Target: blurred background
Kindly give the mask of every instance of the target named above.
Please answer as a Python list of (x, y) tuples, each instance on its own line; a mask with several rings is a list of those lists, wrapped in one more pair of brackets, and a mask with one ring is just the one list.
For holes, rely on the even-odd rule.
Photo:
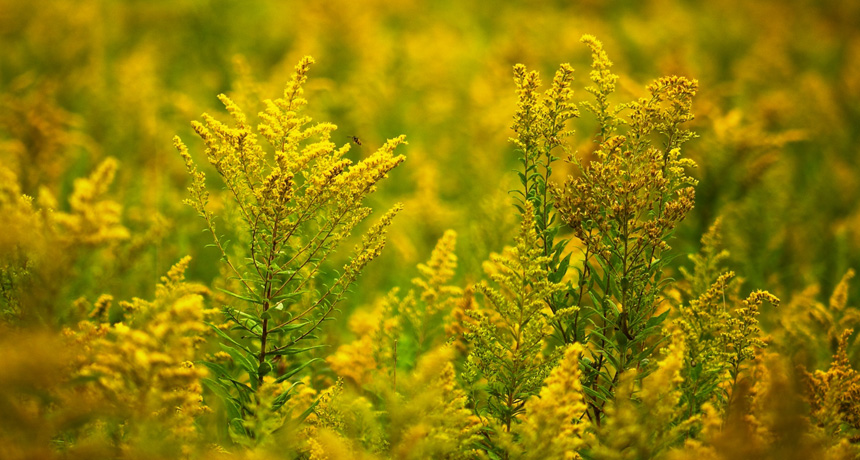
[[(369, 267), (344, 310), (369, 303), (395, 285), (405, 287), (444, 230), (458, 232), (459, 283), (464, 285), (481, 278), (481, 262), (510, 242), (517, 223), (508, 190), (515, 187), (516, 154), (508, 140), (515, 102), (512, 66), (518, 62), (540, 71), (547, 84), (559, 63), (570, 62), (576, 70), (575, 100), (586, 100), (590, 56), (578, 38), (587, 33), (602, 39), (620, 77), (618, 102), (643, 95), (647, 82), (671, 73), (700, 80), (700, 93), (694, 102), (696, 139), (687, 144), (685, 153), (700, 165), (692, 174), (700, 179), (695, 212), (678, 230), (674, 246), (680, 255), (698, 250), (700, 235), (721, 215), (731, 267), (744, 275), (747, 285), (767, 289), (785, 299), (816, 285), (825, 299), (848, 268), (860, 266), (860, 4), (853, 0), (573, 1), (416, 1), (237, 2), (225, 0), (115, 1), (0, 1), (0, 163), (17, 175), (21, 191), (33, 197), (49, 192), (65, 210), (76, 178), (88, 176), (105, 157), (116, 157), (120, 168), (107, 196), (122, 204), (122, 222), (132, 236), (73, 259), (55, 299), (61, 303), (109, 292), (119, 299), (150, 298), (158, 277), (185, 254), (194, 256), (188, 278), (208, 284), (219, 275), (218, 257), (193, 210), (182, 204), (189, 181), (171, 138), (178, 133), (203, 164), (202, 147), (188, 125), (204, 112), (227, 118), (215, 95), (226, 92), (251, 115), (260, 110), (262, 99), (279, 97), (299, 58), (310, 54), (316, 59), (306, 91), (311, 117), (337, 124), (341, 144), (354, 135), (363, 140), (349, 154), (361, 159), (390, 138), (405, 133), (410, 144), (400, 152), (408, 157), (372, 199), (377, 216), (399, 200), (407, 207), (394, 225), (385, 254)], [(575, 122), (570, 151), (588, 155), (595, 123), (586, 115)], [(559, 163), (558, 178), (571, 172)]]

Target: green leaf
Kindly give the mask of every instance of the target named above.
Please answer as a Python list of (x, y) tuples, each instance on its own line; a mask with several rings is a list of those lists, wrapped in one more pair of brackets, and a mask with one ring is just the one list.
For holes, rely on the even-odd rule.
[(646, 325), (646, 329), (650, 329), (652, 327), (658, 326), (663, 323), (663, 322), (670, 312), (670, 309), (668, 309), (659, 315), (653, 316), (647, 321)]
[(215, 288), (224, 293), (239, 299), (244, 300), (251, 303), (258, 304), (262, 304), (264, 303), (261, 299), (257, 298), (253, 298), (237, 294), (225, 289), (219, 288)]
[[(238, 350), (232, 347), (226, 345), (222, 343), (218, 345), (233, 358), (234, 362), (244, 369), (248, 374), (254, 376), (256, 373), (256, 367), (253, 362), (250, 360)], [(254, 381), (252, 378), (252, 382)]]
[(305, 352), (311, 350), (325, 347), (327, 345), (317, 345), (315, 346), (306, 347), (302, 348), (288, 347), (284, 349), (273, 352), (268, 353), (268, 355), (293, 355)]
[(306, 361), (308, 362), (303, 363), (290, 371), (279, 377), (275, 381), (275, 383), (280, 383), (284, 381), (289, 379), (308, 366), (313, 363), (317, 361), (322, 361), (322, 358), (311, 358), (313, 359)]
[(228, 389), (219, 382), (209, 378), (202, 378), (201, 382), (215, 394), (219, 397), (224, 404), (228, 414), (231, 419), (241, 417), (240, 410), (240, 404), (238, 400), (230, 395)]
[(310, 323), (310, 321), (305, 321), (291, 324), (281, 327), (274, 328), (269, 332), (272, 334), (280, 334), (293, 331), (301, 328)]
[(572, 253), (568, 253), (559, 263), (556, 271), (559, 273), (566, 274), (568, 270)]
[(278, 396), (272, 403), (272, 409), (276, 410), (280, 409), (292, 395), (292, 391), (293, 387), (285, 391)]
[(250, 321), (252, 321), (256, 324), (259, 324), (259, 318), (256, 316), (247, 313), (236, 309), (234, 308), (230, 310), (235, 314), (240, 316)]
[(300, 299), (302, 295), (306, 294), (309, 291), (305, 290), (296, 292), (281, 294), (270, 299), (274, 302), (280, 302), (288, 299), (292, 300), (296, 300)]
[(302, 412), (296, 420), (300, 423), (304, 421), (316, 407), (319, 404), (320, 400), (318, 397), (305, 411)]
[(585, 393), (592, 398), (602, 402), (607, 402), (607, 398), (605, 396), (589, 387), (584, 385), (582, 388)]
[(615, 331), (614, 337), (617, 344), (619, 344), (621, 349), (626, 348), (626, 347), (628, 343), (628, 339), (626, 335), (619, 329)]
[(241, 417), (237, 417), (230, 420), (229, 424), (229, 428), (234, 432), (236, 436), (240, 436), (247, 437), (248, 433), (244, 426), (244, 422)]
[(616, 318), (620, 315), (620, 311), (618, 307), (614, 301), (610, 299), (606, 299), (606, 305), (609, 306), (611, 311)]
[(237, 389), (240, 393), (239, 394), (241, 401), (245, 404), (249, 404), (255, 392), (248, 384), (243, 383), (231, 378), (226, 378), (226, 380), (233, 384), (233, 387)]
[(214, 325), (208, 322), (203, 322), (214, 330), (220, 337), (224, 339), (238, 347), (247, 353), (253, 356), (253, 354), (248, 348), (237, 341), (222, 331)]
[(603, 304), (602, 298), (598, 297), (598, 293), (593, 290), (590, 290), (587, 292), (592, 302), (593, 308), (596, 314), (598, 314), (602, 319), (608, 319), (603, 316), (602, 309), (602, 302)]

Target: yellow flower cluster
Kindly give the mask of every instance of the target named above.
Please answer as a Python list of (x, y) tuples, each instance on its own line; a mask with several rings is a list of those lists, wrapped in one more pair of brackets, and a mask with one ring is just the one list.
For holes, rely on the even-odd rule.
[[(702, 430), (697, 436), (686, 439), (683, 446), (670, 451), (666, 457), (671, 460), (727, 460), (737, 458), (818, 458), (832, 460), (858, 458), (860, 450), (851, 440), (856, 429), (840, 420), (839, 410), (855, 404), (839, 392), (851, 387), (842, 387), (845, 367), (835, 364), (828, 372), (816, 371), (814, 375), (807, 373), (806, 395), (799, 394), (796, 382), (782, 357), (775, 352), (758, 355), (752, 375), (754, 384), (748, 381), (740, 383), (738, 391), (739, 395), (725, 412), (708, 403), (703, 405), (701, 418)], [(815, 404), (829, 401), (829, 410)], [(837, 400), (848, 402), (849, 406), (838, 406)], [(830, 372), (840, 366), (840, 371)]]
[(477, 453), (471, 445), (476, 442), (480, 425), (467, 406), (468, 398), (458, 386), (452, 359), (455, 352), (449, 347), (443, 346), (424, 354), (410, 373), (402, 378), (396, 389), (376, 386), (374, 393), (383, 399), (385, 411), (380, 413), (363, 397), (347, 394), (341, 381), (323, 393), (311, 422), (312, 428), (309, 432), (308, 448), (312, 458), (370, 458), (419, 459), (433, 458), (460, 459), (476, 458)]
[(100, 164), (92, 174), (86, 179), (80, 178), (75, 180), (73, 193), (69, 199), (71, 213), (57, 213), (54, 218), (61, 229), (64, 238), (93, 245), (128, 238), (129, 234), (127, 229), (120, 223), (121, 205), (111, 200), (103, 199), (114, 178), (118, 164), (114, 158), (108, 158)]
[(474, 458), (476, 453), (471, 446), (476, 440), (480, 425), (469, 409), (467, 396), (459, 387), (453, 363), (454, 350), (446, 345), (425, 354), (419, 360), (413, 372), (398, 385), (398, 391), (387, 404), (390, 412), (389, 438), (391, 458), (419, 460), (429, 458), (463, 459)]
[(412, 279), (412, 283), (415, 289), (409, 291), (397, 306), (397, 312), (401, 326), (415, 342), (419, 353), (439, 346), (444, 319), (462, 299), (463, 290), (450, 284), (457, 267), (457, 258), (455, 251), (457, 235), (454, 231), (449, 230), (444, 233), (435, 246), (427, 263), (419, 264), (417, 268), (421, 276)]
[[(857, 329), (860, 324), (860, 310), (848, 304), (848, 293), (851, 281), (856, 273), (850, 268), (843, 276), (826, 303), (819, 301), (820, 288), (815, 284), (800, 292), (795, 294), (787, 304), (778, 321), (781, 327), (779, 334), (786, 343), (802, 344), (801, 350), (825, 350), (828, 358), (837, 351), (837, 345), (844, 330), (849, 329)], [(807, 364), (815, 364), (819, 359), (825, 359), (825, 356), (805, 356)]]
[(539, 394), (526, 402), (522, 423), (513, 430), (519, 435), (517, 447), (522, 450), (518, 458), (529, 459), (580, 459), (578, 452), (585, 444), (584, 437), (588, 423), (582, 420), (587, 408), (581, 382), (580, 359), (583, 349), (579, 343), (569, 346), (557, 367), (552, 370)]
[(60, 211), (54, 195), (46, 188), (41, 188), (35, 205), (32, 198), (22, 193), (18, 176), (4, 166), (0, 166), (0, 222), (5, 230), (0, 237), (0, 290), (3, 302), (2, 313), (9, 318), (49, 321), (54, 311), (57, 292), (49, 286), (36, 290), (31, 289), (33, 283), (41, 283), (68, 272), (85, 249), (95, 250), (107, 246), (113, 246), (130, 236), (128, 229), (121, 223), (122, 205), (106, 197), (108, 190), (114, 179), (118, 163), (114, 158), (106, 158), (89, 177), (75, 179), (73, 190), (69, 198), (69, 212)]
[[(350, 320), (350, 328), (357, 337), (355, 341), (341, 346), (326, 360), (337, 375), (361, 386), (370, 383), (374, 371), (384, 370), (393, 374), (397, 359), (414, 363), (416, 357), (439, 346), (444, 338), (442, 331), (449, 323), (444, 320), (462, 300), (462, 289), (448, 284), (455, 273), (457, 260), (455, 253), (456, 233), (448, 230), (439, 240), (427, 262), (419, 264), (417, 268), (421, 276), (415, 278), (411, 281), (415, 289), (410, 289), (403, 298), (398, 297), (398, 289), (393, 290), (373, 313), (356, 312)], [(400, 351), (395, 350), (399, 341)]]
[[(251, 255), (257, 275), (272, 271), (272, 264), (287, 250), (291, 254), (277, 265), (294, 273), (275, 286), (275, 279), (266, 279), (264, 284), (272, 284), (271, 292), (282, 293), (300, 273), (306, 278), (313, 278), (320, 270), (320, 263), (371, 211), (361, 204), (363, 199), (375, 190), (375, 184), (405, 159), (393, 153), (397, 146), (405, 143), (404, 135), (391, 139), (369, 157), (355, 164), (343, 157), (349, 150), (349, 143), (336, 149), (330, 138), (336, 126), (329, 123), (311, 124), (310, 117), (299, 114), (308, 102), (301, 96), (313, 58), (306, 57), (298, 64), (280, 99), (266, 101), (266, 110), (258, 115), (262, 121), (257, 130), (275, 150), (272, 163), (243, 111), (225, 95), (218, 96), (235, 122), (235, 127), (229, 127), (207, 114), (203, 115), (203, 123), (193, 122), (193, 128), (206, 144), (205, 156), (220, 175), (238, 207), (245, 229), (252, 235)], [(205, 176), (195, 165), (186, 146), (176, 137), (175, 143), (193, 180), (189, 202), (205, 220), (219, 250), (236, 275), (245, 278), (232, 261), (215, 229), (214, 217), (207, 209), (209, 194), (205, 187)], [(345, 288), (368, 262), (378, 255), (384, 242), (384, 230), (400, 207), (396, 207), (368, 232), (353, 261), (345, 267), (346, 277), (340, 287)], [(302, 289), (307, 283), (297, 283)], [(297, 286), (291, 293), (300, 292)]]
[(538, 237), (534, 227), (534, 215), (531, 203), (527, 201), (515, 247), (506, 249), (505, 254), (492, 257), (493, 267), (490, 276), (498, 287), (492, 287), (486, 283), (479, 283), (476, 288), (487, 298), (488, 304), (484, 309), (474, 309), (469, 312), (475, 320), (466, 336), (470, 346), (470, 354), (467, 359), (467, 365), (473, 379), (486, 378), (488, 397), (486, 403), (488, 409), (503, 430), (510, 432), (529, 397), (537, 393), (559, 356), (543, 356), (547, 338), (553, 333), (551, 322), (555, 319), (551, 311), (547, 311), (547, 299), (562, 288), (562, 284), (549, 281), (545, 266), (547, 261), (538, 244)]
[(459, 288), (447, 285), (454, 276), (457, 265), (457, 257), (455, 253), (457, 234), (452, 230), (447, 230), (437, 243), (432, 252), (430, 258), (426, 264), (419, 264), (417, 268), (422, 277), (413, 278), (413, 283), (421, 292), (421, 300), (427, 303), (428, 308), (425, 314), (432, 315), (440, 311), (448, 309), (450, 305), (462, 292)]
[(851, 439), (856, 439), (860, 434), (860, 374), (852, 366), (847, 354), (848, 340), (853, 333), (853, 329), (846, 329), (838, 340), (838, 348), (829, 369), (825, 372), (819, 370), (812, 373), (806, 373), (808, 384), (809, 400), (811, 407), (811, 417), (815, 424), (823, 430), (829, 439), (839, 440), (847, 436)]
[(768, 302), (775, 307), (779, 306), (780, 301), (777, 297), (765, 291), (759, 290), (753, 292), (742, 302), (742, 306), (736, 310), (737, 317), (727, 320), (727, 331), (723, 334), (722, 339), (733, 356), (729, 357), (729, 362), (734, 368), (736, 374), (741, 363), (755, 357), (754, 349), (761, 349), (765, 347), (765, 343), (760, 339), (761, 331), (758, 320), (759, 308), (764, 302)]
[(476, 303), (474, 299), (474, 290), (471, 286), (464, 290), (463, 295), (452, 309), (448, 319), (445, 324), (445, 329), (446, 335), (456, 350), (463, 355), (468, 354), (468, 342), (465, 336), (474, 324), (474, 315), (472, 311), (476, 307)]
[(680, 336), (675, 335), (653, 374), (639, 380), (634, 369), (621, 376), (614, 401), (607, 407), (605, 422), (597, 428), (595, 444), (589, 451), (596, 458), (619, 460), (628, 459), (658, 458), (667, 448), (682, 438), (694, 425), (697, 421), (695, 417), (683, 417), (679, 406), (683, 392), (681, 386), (683, 379), (681, 372), (684, 365), (684, 346)]
[(580, 41), (590, 49), (592, 54), (592, 69), (590, 73), (590, 79), (595, 84), (584, 89), (596, 97), (596, 105), (590, 102), (586, 102), (582, 105), (596, 115), (601, 128), (601, 138), (605, 140), (607, 135), (614, 129), (616, 123), (614, 119), (616, 113), (609, 110), (609, 95), (615, 91), (618, 78), (611, 70), (612, 64), (603, 48), (603, 44), (596, 37), (586, 34), (581, 37)]
[[(104, 324), (81, 322), (76, 331), (67, 330), (66, 334), (81, 354), (76, 358), (78, 369), (75, 373), (76, 378), (91, 382), (84, 386), (84, 395), (88, 400), (105, 401), (113, 423), (94, 426), (92, 436), (119, 437), (119, 448), (128, 451), (134, 451), (152, 442), (181, 449), (173, 454), (188, 455), (198, 437), (195, 419), (209, 409), (204, 405), (200, 380), (207, 372), (193, 363), (198, 357), (196, 348), (205, 329), (202, 320), (209, 311), (204, 308), (203, 298), (182, 283), (185, 268), (189, 261), (187, 257), (173, 267), (160, 285), (154, 302), (138, 301), (147, 305), (139, 311), (131, 323)], [(103, 296), (95, 305), (100, 312), (100, 306), (110, 301)]]
[(775, 307), (779, 305), (779, 299), (766, 291), (756, 291), (743, 301), (738, 297), (739, 283), (735, 283), (735, 272), (724, 271), (721, 262), (728, 256), (728, 252), (720, 248), (720, 224), (719, 219), (702, 238), (702, 247), (700, 253), (689, 257), (693, 262), (693, 272), (683, 271), (689, 284), (687, 293), (692, 299), (678, 306), (676, 319), (674, 324), (682, 334), (686, 349), (684, 374), (685, 404), (690, 415), (698, 413), (703, 403), (710, 402), (714, 408), (720, 409), (734, 398), (743, 364), (752, 362), (757, 356), (756, 351), (764, 349), (766, 345), (762, 339), (758, 320), (759, 308), (764, 301), (768, 301)]
[[(340, 377), (360, 386), (370, 383), (373, 373), (379, 368), (376, 360), (374, 350), (378, 346), (375, 341), (377, 327), (372, 329), (364, 332), (354, 341), (340, 346), (330, 355), (326, 358), (326, 362), (334, 373)], [(376, 316), (381, 320), (381, 312)]]
[(513, 67), (518, 103), (512, 128), (518, 136), (510, 140), (523, 152), (528, 165), (534, 165), (557, 146), (561, 146), (564, 139), (573, 133), (565, 128), (567, 121), (580, 115), (575, 104), (571, 102), (573, 91), (571, 87), (574, 69), (568, 64), (562, 64), (556, 72), (551, 87), (542, 96), (538, 92), (542, 82), (537, 71), (528, 71), (523, 64), (518, 64)]

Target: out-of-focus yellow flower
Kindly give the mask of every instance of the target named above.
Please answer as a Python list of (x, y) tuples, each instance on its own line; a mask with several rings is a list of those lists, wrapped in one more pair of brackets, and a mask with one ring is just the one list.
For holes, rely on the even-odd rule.
[(519, 435), (519, 442), (517, 446), (522, 452), (518, 458), (529, 459), (574, 459), (581, 458), (577, 451), (585, 445), (583, 437), (588, 424), (582, 419), (587, 409), (581, 382), (580, 359), (583, 349), (579, 343), (569, 346), (558, 365), (546, 379), (539, 395), (533, 396), (526, 403), (522, 423), (513, 431)]

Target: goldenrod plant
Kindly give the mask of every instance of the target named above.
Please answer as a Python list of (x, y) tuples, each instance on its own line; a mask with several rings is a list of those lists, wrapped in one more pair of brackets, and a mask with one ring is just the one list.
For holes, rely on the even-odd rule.
[(530, 398), (526, 403), (523, 423), (515, 427), (518, 438), (518, 442), (511, 446), (515, 458), (531, 459), (552, 458), (574, 459), (581, 458), (577, 453), (587, 445), (586, 433), (589, 425), (582, 417), (587, 408), (581, 380), (580, 358), (583, 350), (581, 344), (575, 344), (568, 346), (557, 367), (552, 370), (539, 394)]
[(433, 250), (427, 264), (418, 264), (419, 277), (413, 278), (412, 284), (421, 291), (417, 293), (409, 292), (406, 298), (401, 301), (397, 314), (405, 322), (404, 327), (410, 339), (402, 344), (408, 346), (403, 350), (416, 349), (415, 354), (419, 355), (430, 349), (437, 347), (444, 338), (444, 321), (458, 303), (462, 302), (463, 292), (459, 287), (450, 284), (457, 268), (457, 257), (455, 253), (457, 233), (449, 229), (442, 236)]
[(596, 431), (598, 440), (588, 454), (591, 458), (622, 459), (658, 458), (683, 439), (686, 433), (698, 420), (694, 417), (688, 417), (678, 410), (683, 391), (680, 384), (684, 381), (681, 372), (684, 365), (684, 354), (683, 343), (678, 337), (674, 337), (654, 372), (637, 385), (636, 370), (628, 370), (619, 380), (616, 398), (606, 407), (605, 422)]
[(850, 1), (755, 0), (604, 2), (277, 2), (0, 0), (0, 458), (5, 459), (556, 459), (852, 459), (860, 456), (857, 270), (860, 265), (860, 137), (860, 2)]
[[(828, 361), (836, 352), (844, 330), (856, 328), (860, 322), (859, 310), (849, 304), (848, 294), (852, 278), (856, 275), (853, 269), (849, 269), (843, 276), (826, 302), (819, 300), (820, 286), (812, 285), (793, 295), (791, 301), (786, 306), (786, 315), (777, 319), (780, 325), (779, 334), (784, 343), (804, 344), (803, 346), (790, 350), (804, 366), (816, 366)], [(856, 360), (856, 347), (850, 346), (847, 349), (852, 360)], [(857, 339), (849, 336), (849, 346)], [(796, 318), (793, 322), (790, 318)]]
[(380, 400), (375, 404), (368, 397), (350, 393), (339, 383), (334, 392), (320, 402), (311, 422), (312, 426), (309, 439), (311, 458), (337, 458), (340, 452), (349, 452), (350, 458), (380, 458), (417, 459), (427, 458), (458, 459), (478, 458), (480, 453), (474, 446), (478, 440), (481, 424), (469, 409), (467, 395), (458, 385), (453, 361), (454, 351), (450, 347), (442, 346), (422, 355), (412, 370), (401, 375), (397, 389), (387, 385), (378, 388), (371, 396)]
[[(255, 130), (241, 109), (224, 94), (219, 97), (234, 121), (233, 128), (204, 113), (203, 123), (193, 122), (193, 129), (204, 141), (206, 159), (217, 171), (235, 204), (237, 211), (236, 230), (250, 248), (231, 252), (228, 239), (216, 228), (216, 216), (209, 209), (209, 196), (204, 173), (197, 168), (187, 147), (177, 136), (174, 141), (192, 179), (190, 204), (204, 220), (223, 262), (237, 281), (238, 292), (223, 290), (233, 301), (223, 308), (225, 324), (209, 324), (233, 364), (232, 369), (213, 362), (204, 363), (214, 375), (203, 382), (221, 398), (229, 412), (231, 434), (260, 442), (280, 425), (261, 422), (263, 411), (282, 407), (300, 381), (295, 377), (319, 358), (304, 358), (307, 352), (321, 346), (313, 343), (319, 328), (336, 312), (338, 303), (368, 263), (381, 253), (388, 225), (402, 206), (396, 205), (363, 235), (349, 262), (339, 272), (325, 273), (327, 259), (371, 212), (362, 202), (404, 157), (393, 153), (397, 146), (405, 142), (404, 136), (391, 139), (372, 155), (356, 163), (345, 157), (351, 145), (336, 146), (331, 137), (336, 126), (329, 123), (315, 123), (301, 112), (308, 102), (301, 96), (313, 58), (307, 56), (300, 61), (281, 98), (266, 101), (266, 110), (258, 115), (262, 121)], [(260, 393), (268, 375), (286, 388), (264, 408)], [(258, 134), (268, 142), (272, 155), (258, 140)], [(309, 407), (294, 416), (303, 419), (313, 408)]]
[[(184, 273), (191, 259), (186, 256), (161, 278), (153, 301), (138, 299), (118, 305), (126, 312), (126, 321), (111, 324), (105, 313), (112, 300), (110, 295), (102, 295), (90, 312), (90, 318), (52, 335), (47, 332), (23, 337), (21, 330), (5, 329), (4, 338), (19, 341), (7, 362), (19, 375), (4, 374), (0, 379), (3, 389), (4, 424), (2, 453), (4, 458), (93, 458), (97, 457), (188, 458), (200, 447), (201, 435), (197, 423), (198, 417), (211, 411), (204, 402), (201, 381), (207, 369), (194, 363), (200, 357), (201, 333), (205, 330), (204, 319), (216, 313), (203, 305), (210, 292), (203, 286), (185, 281)], [(31, 373), (20, 372), (32, 360)], [(44, 447), (35, 441), (40, 438), (44, 440)]]
[(701, 253), (691, 256), (694, 267), (692, 272), (681, 270), (687, 279), (689, 300), (679, 306), (675, 325), (682, 332), (686, 346), (684, 374), (684, 401), (690, 416), (697, 414), (703, 403), (710, 402), (713, 407), (722, 408), (730, 404), (736, 391), (741, 373), (767, 345), (762, 339), (758, 319), (760, 306), (766, 302), (775, 307), (779, 305), (779, 299), (766, 291), (755, 291), (744, 300), (740, 300), (735, 273), (730, 271), (722, 272), (721, 261), (728, 256), (728, 251), (720, 249), (720, 220), (703, 236)]
[[(514, 67), (515, 83), (517, 87), (518, 104), (512, 128), (518, 137), (510, 139), (517, 148), (522, 170), (517, 172), (522, 189), (513, 190), (518, 203), (517, 207), (525, 223), (533, 221), (543, 266), (548, 280), (559, 284), (565, 276), (573, 254), (565, 251), (569, 239), (563, 238), (556, 241), (561, 225), (550, 192), (553, 163), (559, 159), (558, 155), (565, 150), (565, 142), (574, 132), (568, 128), (568, 121), (579, 116), (579, 111), (571, 100), (573, 95), (572, 84), (574, 69), (568, 64), (564, 64), (556, 71), (551, 87), (542, 95), (538, 93), (541, 83), (538, 71), (528, 71), (524, 65), (519, 64)], [(570, 294), (559, 289), (544, 300), (554, 314), (565, 306), (564, 296)], [(557, 317), (554, 324), (563, 343), (575, 341), (575, 337), (568, 337), (575, 332), (567, 329)], [(527, 211), (525, 207), (531, 205), (531, 210)]]
[[(77, 397), (105, 401), (107, 411), (78, 442), (86, 442), (86, 436), (102, 436), (117, 441), (115, 447), (121, 451), (163, 451), (163, 455), (188, 456), (199, 436), (195, 423), (197, 417), (209, 411), (203, 400), (201, 380), (206, 374), (205, 368), (195, 363), (201, 334), (205, 331), (204, 318), (215, 313), (204, 306), (204, 296), (209, 294), (206, 288), (185, 282), (184, 274), (190, 261), (190, 256), (180, 261), (160, 280), (154, 302), (139, 301), (125, 304), (130, 320), (108, 326), (95, 315), (92, 321), (79, 323), (77, 331), (65, 331), (87, 354), (76, 358), (80, 367), (74, 374), (74, 378), (90, 382)], [(98, 313), (105, 310), (98, 305), (105, 300), (99, 299), (93, 312)]]
[(812, 414), (812, 419), (817, 427), (821, 429), (827, 437), (837, 443), (843, 439), (856, 440), (860, 429), (860, 375), (852, 367), (847, 355), (847, 346), (848, 338), (853, 334), (854, 330), (846, 329), (839, 339), (837, 352), (833, 357), (833, 361), (827, 371), (815, 371), (815, 373), (807, 373), (809, 398)]
[(552, 189), (559, 215), (582, 245), (582, 266), (578, 270), (577, 282), (570, 296), (578, 309), (570, 325), (571, 340), (590, 344), (585, 376), (589, 402), (588, 418), (599, 427), (607, 403), (612, 400), (615, 388), (626, 370), (635, 369), (647, 372), (653, 352), (659, 343), (660, 328), (669, 311), (663, 302), (663, 290), (667, 281), (664, 272), (670, 260), (668, 243), (678, 225), (693, 208), (695, 180), (686, 171), (696, 164), (681, 155), (681, 146), (695, 135), (682, 125), (692, 119), (692, 99), (698, 88), (698, 82), (681, 77), (664, 77), (647, 86), (648, 96), (629, 103), (612, 106), (610, 100), (619, 77), (611, 72), (612, 65), (600, 41), (586, 34), (581, 40), (592, 52), (591, 86), (585, 89), (596, 98), (582, 105), (597, 118), (596, 149), (591, 160), (570, 158), (581, 174)]
[(561, 357), (558, 351), (547, 347), (554, 330), (562, 339), (562, 343), (568, 342), (564, 320), (577, 308), (563, 306), (564, 285), (561, 281), (567, 271), (572, 254), (564, 254), (567, 240), (556, 241), (560, 226), (549, 193), (552, 165), (564, 139), (572, 134), (565, 123), (579, 114), (571, 102), (573, 69), (568, 65), (562, 65), (555, 75), (551, 88), (544, 94), (538, 93), (541, 83), (538, 73), (519, 64), (514, 67), (514, 77), (517, 88), (518, 103), (512, 128), (517, 136), (511, 140), (518, 149), (521, 170), (517, 171), (521, 188), (513, 191), (521, 220), (515, 247), (507, 248), (502, 254), (492, 256), (485, 269), (497, 288), (485, 282), (477, 284), (474, 289), (484, 295), (488, 305), (484, 310), (472, 309), (462, 312), (459, 320), (468, 332), (464, 335), (470, 350), (466, 363), (466, 372), (472, 383), (485, 382), (480, 391), (473, 395), (473, 404), (479, 416), (484, 413), (488, 446), (496, 444), (493, 433), (507, 436), (515, 428), (529, 398), (539, 392), (544, 380)]
[(388, 386), (396, 391), (398, 369), (411, 370), (425, 353), (435, 350), (448, 340), (447, 325), (454, 323), (449, 318), (454, 312), (456, 306), (463, 302), (463, 292), (459, 287), (447, 284), (455, 274), (457, 258), (454, 252), (456, 241), (456, 233), (449, 230), (444, 233), (433, 250), (428, 261), (417, 265), (419, 276), (412, 279), (412, 287), (403, 297), (396, 287), (376, 304), (371, 311), (359, 310), (350, 319), (349, 328), (356, 338), (353, 342), (344, 344), (326, 358), (327, 363), (338, 376), (359, 387), (365, 386), (376, 380), (375, 385)]
[(489, 305), (486, 311), (474, 310), (474, 321), (467, 336), (471, 350), (466, 362), (467, 374), (471, 380), (486, 379), (486, 400), (481, 409), (476, 401), (477, 414), (485, 412), (491, 429), (510, 432), (523, 410), (527, 399), (539, 391), (543, 381), (559, 359), (557, 355), (544, 356), (545, 343), (552, 332), (552, 316), (544, 311), (551, 296), (561, 289), (561, 284), (550, 281), (544, 264), (548, 259), (540, 255), (537, 233), (534, 228), (534, 215), (531, 203), (526, 203), (516, 247), (510, 248), (503, 254), (494, 257), (487, 268), (497, 288), (483, 282), (476, 287), (486, 298)]
[(88, 252), (117, 248), (117, 243), (129, 238), (129, 231), (121, 222), (122, 205), (108, 197), (108, 193), (118, 167), (116, 159), (108, 157), (89, 176), (75, 179), (72, 193), (68, 199), (68, 211), (61, 211), (54, 195), (46, 189), (41, 189), (36, 200), (22, 192), (18, 176), (10, 170), (1, 166), (2, 184), (0, 191), (0, 219), (4, 220), (4, 234), (0, 242), (0, 293), (2, 297), (0, 312), (8, 321), (28, 323), (58, 324), (75, 316), (58, 311), (56, 305), (59, 287), (50, 281), (72, 269), (79, 258), (83, 259)]

